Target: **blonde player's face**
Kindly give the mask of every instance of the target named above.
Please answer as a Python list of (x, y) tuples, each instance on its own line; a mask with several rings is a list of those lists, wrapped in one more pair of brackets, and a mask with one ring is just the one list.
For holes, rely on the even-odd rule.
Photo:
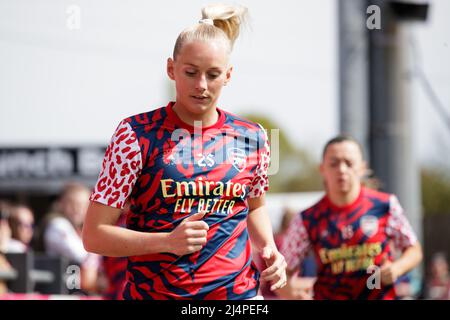
[(355, 142), (350, 141), (341, 142), (332, 144), (327, 148), (320, 170), (325, 182), (328, 192), (342, 194), (346, 194), (354, 190), (360, 185), (363, 176), (366, 170), (366, 165), (362, 158), (362, 155), (359, 147)]
[(201, 41), (193, 41), (185, 44), (181, 49), (175, 60), (168, 59), (167, 71), (170, 78), (176, 82), (176, 102), (177, 106), (194, 115), (201, 115), (215, 107), (223, 86), (230, 80), (232, 68), (228, 66), (228, 62), (229, 56), (226, 44), (220, 41), (205, 42)]

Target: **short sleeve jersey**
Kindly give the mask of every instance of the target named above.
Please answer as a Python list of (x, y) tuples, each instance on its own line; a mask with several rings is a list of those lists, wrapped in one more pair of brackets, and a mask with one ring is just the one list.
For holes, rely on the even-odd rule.
[(376, 191), (362, 187), (360, 194), (353, 204), (343, 207), (337, 207), (326, 196), (310, 208), (300, 213), (293, 219), (282, 247), (282, 251), (291, 270), (297, 269), (310, 249), (314, 251), (318, 268), (317, 280), (314, 286), (314, 299), (396, 299), (394, 285), (385, 286), (378, 284), (373, 276), (375, 271), (374, 266), (380, 266), (387, 260), (392, 260), (392, 245), (402, 251), (416, 243), (417, 239), (413, 230), (405, 216), (396, 196)]
[(206, 212), (203, 220), (208, 224), (207, 243), (200, 251), (182, 256), (169, 253), (162, 253), (128, 257), (127, 281), (123, 295), (124, 299), (244, 299), (254, 297), (258, 292), (259, 274), (251, 258), (251, 247), (247, 230), (248, 198), (261, 196), (268, 188), (269, 147), (266, 132), (261, 126), (219, 109), (219, 120), (211, 127), (193, 127), (180, 120), (173, 109), (174, 101), (165, 107), (127, 118), (119, 124), (106, 151), (98, 181), (90, 199), (115, 208), (122, 208), (127, 198), (131, 204), (127, 219), (127, 228), (143, 232), (170, 232), (180, 224), (185, 218), (198, 212)]

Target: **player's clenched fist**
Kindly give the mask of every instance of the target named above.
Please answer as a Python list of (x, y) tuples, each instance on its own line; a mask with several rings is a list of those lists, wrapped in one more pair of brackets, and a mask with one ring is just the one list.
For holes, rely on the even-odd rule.
[(272, 284), (270, 288), (271, 292), (281, 288), (285, 286), (287, 282), (286, 270), (287, 264), (283, 255), (282, 255), (275, 249), (271, 247), (264, 247), (262, 251), (262, 257), (265, 262), (267, 267), (261, 274), (262, 278), (267, 281), (271, 281)]
[(399, 272), (397, 271), (396, 264), (389, 261), (385, 261), (381, 267), (380, 273), (381, 275), (381, 282), (385, 285), (389, 285), (395, 283), (399, 276)]
[(207, 223), (201, 220), (205, 214), (204, 212), (198, 212), (184, 219), (182, 223), (169, 233), (168, 238), (168, 244), (169, 252), (178, 255), (184, 255), (192, 253), (201, 250), (207, 241), (207, 231), (210, 229)]

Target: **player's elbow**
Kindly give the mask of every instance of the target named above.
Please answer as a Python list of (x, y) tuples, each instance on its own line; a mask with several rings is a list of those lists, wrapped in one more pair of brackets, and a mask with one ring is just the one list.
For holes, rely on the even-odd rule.
[(423, 257), (423, 252), (422, 247), (418, 241), (415, 245), (415, 250), (417, 263), (418, 265), (421, 261), (422, 263)]
[(422, 262), (423, 258), (423, 251), (421, 246), (419, 242), (417, 242), (407, 249), (408, 250), (408, 254), (407, 255), (410, 262), (410, 269), (414, 268)]
[(82, 240), (84, 248), (87, 252), (95, 253), (97, 254), (101, 254), (98, 245), (99, 245), (99, 241), (95, 239), (97, 238), (91, 228), (89, 228), (85, 225), (83, 228), (82, 235)]
[(83, 245), (85, 250), (89, 252), (92, 252), (93, 248), (91, 237), (90, 238), (89, 232), (87, 232), (85, 227), (83, 227), (82, 238)]

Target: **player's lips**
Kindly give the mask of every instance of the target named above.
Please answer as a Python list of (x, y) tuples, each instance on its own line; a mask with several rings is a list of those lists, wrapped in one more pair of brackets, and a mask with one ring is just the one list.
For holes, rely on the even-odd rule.
[(202, 102), (209, 100), (209, 97), (208, 96), (200, 95), (191, 95), (192, 98), (197, 101)]
[(339, 177), (341, 178), (338, 178), (338, 183), (343, 183), (347, 182), (347, 179), (343, 177)]

